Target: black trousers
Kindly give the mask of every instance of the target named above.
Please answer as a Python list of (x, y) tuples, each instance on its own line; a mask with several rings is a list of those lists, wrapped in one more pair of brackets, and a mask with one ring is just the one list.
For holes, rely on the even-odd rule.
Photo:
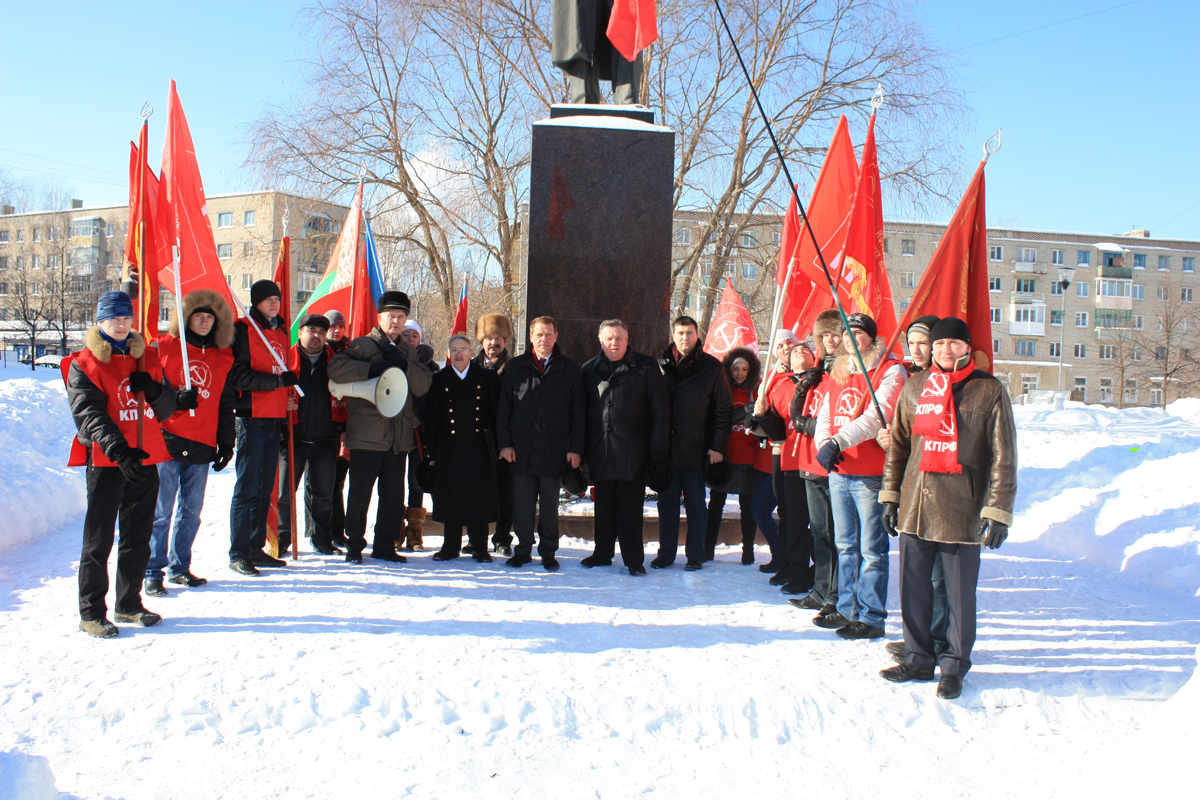
[(499, 460), (496, 465), (498, 504), (498, 515), (495, 530), (492, 539), (494, 546), (511, 545), (513, 539), (512, 535), (514, 515), (513, 478), (508, 461)]
[(345, 524), (348, 553), (360, 554), (367, 544), (365, 538), (366, 520), (373, 487), (378, 483), (378, 503), (372, 545), (373, 550), (380, 553), (393, 551), (398, 535), (402, 530), (405, 517), (405, 470), (408, 452), (397, 453), (390, 449), (386, 451), (352, 450), (349, 468), (349, 489)]
[(776, 573), (784, 572), (786, 566), (786, 551), (785, 544), (788, 526), (787, 501), (785, 490), (783, 472), (781, 468), (781, 458), (779, 454), (772, 454), (772, 487), (776, 500), (776, 513), (778, 517), (778, 545), (773, 549), (771, 562), (776, 566)]
[(838, 555), (834, 540), (834, 524), (830, 499), (828, 478), (805, 479), (807, 500), (812, 538), (813, 580), (812, 594), (824, 604), (836, 604), (838, 593)]
[[(706, 554), (711, 557), (718, 541), (723, 509), (728, 496), (725, 492), (710, 491), (705, 541)], [(753, 493), (738, 494), (740, 513), (740, 522), (743, 548), (752, 547), (756, 537), (757, 527), (753, 514)]]
[[(345, 488), (349, 467), (349, 460), (340, 457), (336, 459), (331, 501), (330, 530), (331, 534), (330, 539), (333, 544), (345, 545)], [(311, 473), (308, 473), (305, 486), (305, 498), (306, 502), (305, 517), (305, 529), (310, 540), (316, 528), (315, 522), (309, 509), (311, 505), (310, 495), (312, 494)]]
[(560, 475), (546, 476), (530, 474), (512, 474), (512, 514), (517, 540), (514, 555), (531, 556), (534, 543), (534, 531), (535, 513), (537, 517), (538, 553), (542, 557), (552, 557), (556, 554), (559, 543), (558, 504), (561, 481)]
[[(908, 660), (917, 667), (931, 669), (937, 662), (943, 675), (965, 676), (971, 666), (970, 654), (976, 638), (976, 593), (982, 546), (966, 544), (948, 544), (924, 540), (910, 534), (900, 533), (900, 588), (902, 621)], [(933, 587), (931, 581), (934, 563), (939, 557), (944, 571), (948, 621), (946, 633), (947, 651), (935, 657), (935, 644), (931, 629), (933, 617)]]
[(150, 545), (159, 488), (158, 470), (153, 466), (146, 468), (146, 481), (136, 485), (129, 483), (118, 467), (94, 467), (89, 452), (86, 479), (88, 505), (84, 522), (82, 549), (79, 566), (79, 607), (82, 621), (106, 619), (107, 613), (106, 596), (109, 588), (108, 561), (114, 542), (116, 524), (119, 516), (121, 533), (118, 545), (115, 611), (122, 613), (133, 613), (143, 609), (140, 594), (144, 575), (150, 556)]
[(594, 556), (600, 559), (612, 559), (615, 545), (619, 541), (622, 558), (625, 566), (643, 566), (645, 558), (643, 535), (643, 505), (645, 497), (644, 484), (640, 481), (597, 481), (594, 486)]
[[(316, 544), (331, 545), (332, 538), (334, 494), (339, 444), (337, 439), (312, 442), (296, 440), (294, 461), (296, 473), (289, 482), (286, 452), (281, 460), (279, 515), (280, 542), (291, 541), (290, 518), (291, 503), (302, 477), (307, 477), (305, 484), (305, 528), (308, 538)], [(286, 488), (289, 484), (293, 489), (289, 492)]]
[(807, 587), (813, 585), (813, 569), (811, 564), (812, 544), (806, 482), (798, 471), (788, 471), (781, 474), (783, 492), (781, 506), (786, 506), (787, 525), (781, 523), (779, 539), (784, 561), (780, 571), (788, 583), (797, 582)]
[[(459, 524), (443, 524), (443, 543), (439, 552), (457, 556), (461, 553), (462, 541), (462, 532), (463, 526)], [(487, 554), (488, 524), (466, 526), (468, 539), (473, 549), (473, 554), (477, 556)]]

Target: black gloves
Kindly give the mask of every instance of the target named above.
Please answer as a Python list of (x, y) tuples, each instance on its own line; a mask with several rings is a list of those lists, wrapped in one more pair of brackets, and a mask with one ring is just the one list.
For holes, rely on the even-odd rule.
[(150, 457), (146, 451), (132, 447), (125, 443), (120, 443), (114, 448), (114, 452), (108, 457), (115, 462), (125, 478), (130, 484), (139, 485), (145, 482), (149, 476), (149, 470), (154, 468), (143, 466), (141, 461)]
[(403, 351), (398, 346), (383, 347), (380, 352), (385, 362), (390, 366), (394, 366), (402, 370), (407, 369), (408, 363)]
[(282, 373), (279, 377), (281, 388), (292, 387), (298, 385), (299, 381), (299, 376), (294, 372), (289, 370)]
[(816, 419), (814, 416), (805, 416), (798, 417), (793, 420), (793, 424), (796, 431), (803, 435), (811, 437), (815, 435)]
[(824, 370), (820, 367), (815, 367), (802, 373), (798, 386), (800, 390), (806, 392), (820, 383), (824, 374)]
[(216, 455), (213, 460), (213, 467), (215, 471), (219, 472), (225, 468), (233, 457), (234, 449), (232, 445), (225, 444), (218, 447)]
[(883, 504), (882, 523), (885, 530), (890, 537), (898, 537), (898, 532), (897, 528), (898, 522), (898, 504), (889, 502)]
[(176, 404), (177, 410), (187, 411), (196, 409), (198, 407), (199, 397), (197, 389), (184, 389), (177, 392)]
[(819, 464), (830, 473), (837, 472), (837, 466), (844, 456), (837, 442), (831, 439), (822, 446), (819, 450), (816, 457)]
[(374, 362), (369, 365), (368, 379), (374, 378), (379, 376), (388, 369), (392, 368), (393, 364), (386, 360)]
[(991, 519), (983, 519), (979, 529), (979, 536), (982, 544), (991, 549), (998, 549), (1007, 538), (1009, 527), (1004, 524)]
[(146, 401), (153, 403), (162, 395), (163, 388), (161, 382), (156, 381), (148, 372), (138, 371), (131, 374), (129, 379), (130, 383), (130, 390), (135, 393), (140, 392), (144, 393)]

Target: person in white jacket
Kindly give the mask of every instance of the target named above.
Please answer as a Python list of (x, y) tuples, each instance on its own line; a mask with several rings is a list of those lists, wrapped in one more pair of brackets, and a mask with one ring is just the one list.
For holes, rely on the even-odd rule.
[[(891, 422), (897, 398), (907, 376), (903, 364), (884, 351), (885, 343), (878, 340), (875, 320), (864, 314), (848, 315), (848, 330), (830, 375), (831, 384), (817, 416), (814, 439), (818, 449), (817, 460), (829, 473), (829, 485), (838, 557), (838, 599), (835, 611), (818, 615), (813, 622), (821, 627), (835, 629), (842, 639), (875, 639), (885, 635), (889, 540), (882, 525), (882, 507), (878, 501), (886, 454), (875, 439), (881, 428)], [(870, 375), (875, 375), (877, 365), (884, 364), (881, 376), (872, 381), (880, 409), (876, 408), (867, 391), (867, 378), (860, 369), (848, 337), (853, 335)]]

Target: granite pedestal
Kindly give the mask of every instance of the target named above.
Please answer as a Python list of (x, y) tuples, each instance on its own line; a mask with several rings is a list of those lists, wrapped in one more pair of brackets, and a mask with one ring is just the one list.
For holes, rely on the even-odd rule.
[[(674, 133), (671, 129), (619, 116), (559, 116), (533, 125), (525, 321), (547, 314), (558, 321), (560, 350), (581, 364), (598, 354), (598, 325), (605, 319), (620, 318), (628, 325), (634, 349), (656, 357), (669, 340)], [(528, 330), (521, 330), (518, 336), (527, 344)]]

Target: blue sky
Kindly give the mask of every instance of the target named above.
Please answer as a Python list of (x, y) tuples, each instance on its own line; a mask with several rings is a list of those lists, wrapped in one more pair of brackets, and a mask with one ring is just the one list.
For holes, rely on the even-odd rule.
[[(959, 0), (931, 0), (916, 7), (931, 36), (953, 54), (954, 70), (972, 110), (954, 137), (962, 147), (963, 183), (977, 164), (982, 142), (1003, 125), (1005, 146), (988, 167), (988, 224), (1103, 233), (1148, 227), (1154, 236), (1200, 239), (1200, 160), (1195, 145), (1200, 116), (1196, 95), (1195, 33), (1200, 30), (1200, 3), (1171, 0), (1075, 0), (966, 3)], [(127, 142), (136, 135), (142, 103), (150, 99), (157, 111), (151, 122), (151, 164), (158, 163), (168, 83), (174, 77), (195, 139), (206, 190), (211, 194), (257, 188), (239, 169), (246, 152), (247, 126), (274, 97), (291, 94), (308, 45), (296, 2), (113, 3), (5, 2), (0, 54), (0, 164), (23, 176), (55, 173), (89, 205), (120, 203), (126, 198)], [(888, 218), (902, 215), (899, 209), (884, 209)], [(950, 208), (935, 216), (944, 222)]]

